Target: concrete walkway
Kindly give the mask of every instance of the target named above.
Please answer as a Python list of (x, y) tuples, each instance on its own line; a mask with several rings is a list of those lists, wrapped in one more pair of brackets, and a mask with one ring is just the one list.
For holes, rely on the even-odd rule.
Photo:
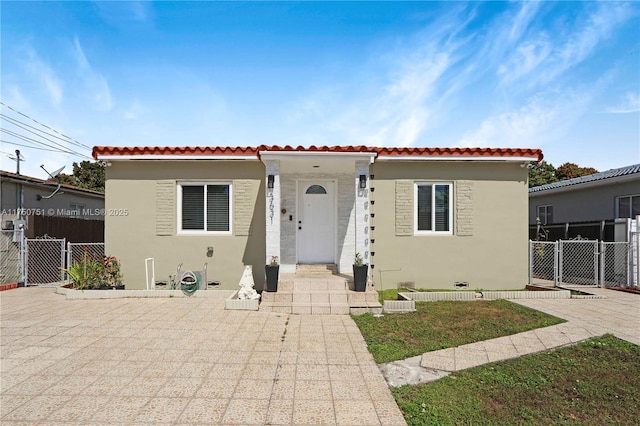
[(592, 337), (609, 333), (640, 346), (640, 296), (612, 290), (589, 288), (584, 291), (604, 297), (600, 299), (518, 299), (513, 302), (568, 320), (566, 323), (507, 336), (426, 353), (420, 356), (384, 365), (380, 367), (389, 385), (396, 386), (429, 382), (445, 376), (450, 372), (457, 371), (512, 358), (577, 343)]
[(0, 422), (4, 425), (29, 423), (56, 424), (148, 424), (289, 425), (316, 424), (352, 425), (402, 425), (406, 424), (355, 323), (346, 315), (296, 315), (243, 311), (224, 311), (224, 300), (205, 298), (122, 299), (68, 301), (52, 289), (21, 288), (0, 293), (1, 310), (0, 335), (1, 351)]

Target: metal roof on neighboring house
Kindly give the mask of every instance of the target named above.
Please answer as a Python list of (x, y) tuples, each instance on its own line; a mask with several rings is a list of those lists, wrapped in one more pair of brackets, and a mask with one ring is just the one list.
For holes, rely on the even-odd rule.
[(624, 176), (636, 174), (640, 174), (640, 164), (632, 165), (597, 173), (557, 182), (547, 184), (530, 188), (528, 193), (534, 193), (549, 190), (593, 182)]
[(95, 159), (105, 156), (115, 157), (120, 156), (174, 156), (179, 155), (190, 156), (255, 156), (259, 158), (260, 152), (295, 152), (314, 153), (321, 152), (344, 153), (374, 153), (378, 156), (388, 157), (433, 157), (440, 158), (447, 157), (489, 158), (493, 157), (500, 158), (534, 158), (538, 161), (542, 161), (543, 155), (541, 149), (517, 148), (461, 148), (452, 147), (438, 148), (434, 147), (412, 148), (353, 146), (317, 146), (313, 145), (308, 147), (299, 146), (295, 147), (289, 145), (283, 146), (275, 146), (259, 145), (261, 146), (229, 147), (220, 146), (200, 147), (170, 147), (146, 146), (130, 147), (94, 146), (92, 153)]

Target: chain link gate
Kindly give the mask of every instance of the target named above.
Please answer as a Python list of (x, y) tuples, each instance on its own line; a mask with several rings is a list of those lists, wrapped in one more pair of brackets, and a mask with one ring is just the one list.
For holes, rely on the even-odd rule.
[(559, 243), (559, 255), (558, 259), (559, 265), (559, 282), (564, 285), (572, 285), (598, 287), (598, 241), (567, 241), (561, 240)]
[(26, 239), (26, 252), (27, 256), (26, 269), (27, 285), (49, 286), (56, 286), (62, 283), (64, 279), (65, 257), (65, 239), (54, 239), (45, 238), (41, 239)]

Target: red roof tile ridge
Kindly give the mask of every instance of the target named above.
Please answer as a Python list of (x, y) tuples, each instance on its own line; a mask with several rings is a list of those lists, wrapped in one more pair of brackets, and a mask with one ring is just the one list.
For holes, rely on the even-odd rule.
[(257, 155), (262, 151), (309, 152), (342, 152), (346, 153), (369, 152), (384, 156), (448, 156), (481, 157), (501, 156), (514, 157), (537, 157), (540, 162), (543, 157), (541, 149), (525, 148), (500, 148), (478, 147), (372, 147), (364, 145), (342, 146), (336, 145), (332, 146), (324, 145), (320, 146), (312, 145), (305, 147), (301, 145), (296, 146), (288, 145), (283, 146), (277, 145), (260, 145), (258, 146), (182, 146), (178, 147), (164, 146), (138, 146), (128, 147), (106, 146), (94, 146), (92, 153), (94, 158), (103, 155), (227, 155)]

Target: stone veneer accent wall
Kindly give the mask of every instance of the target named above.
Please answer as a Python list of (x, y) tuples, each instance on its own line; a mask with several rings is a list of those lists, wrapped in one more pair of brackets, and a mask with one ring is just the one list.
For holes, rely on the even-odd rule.
[(169, 236), (175, 234), (176, 220), (176, 182), (173, 180), (158, 180), (156, 183), (156, 235), (161, 236)]
[(455, 201), (455, 217), (456, 235), (461, 236), (473, 236), (474, 225), (473, 186), (473, 182), (465, 180), (455, 181), (455, 192), (456, 196)]
[(396, 180), (395, 185), (395, 234), (398, 236), (409, 236), (413, 235), (413, 205), (414, 189), (412, 180)]
[(248, 236), (252, 218), (254, 198), (251, 181), (245, 180), (234, 180), (232, 189), (233, 193), (233, 223), (232, 223), (234, 235), (241, 236)]

